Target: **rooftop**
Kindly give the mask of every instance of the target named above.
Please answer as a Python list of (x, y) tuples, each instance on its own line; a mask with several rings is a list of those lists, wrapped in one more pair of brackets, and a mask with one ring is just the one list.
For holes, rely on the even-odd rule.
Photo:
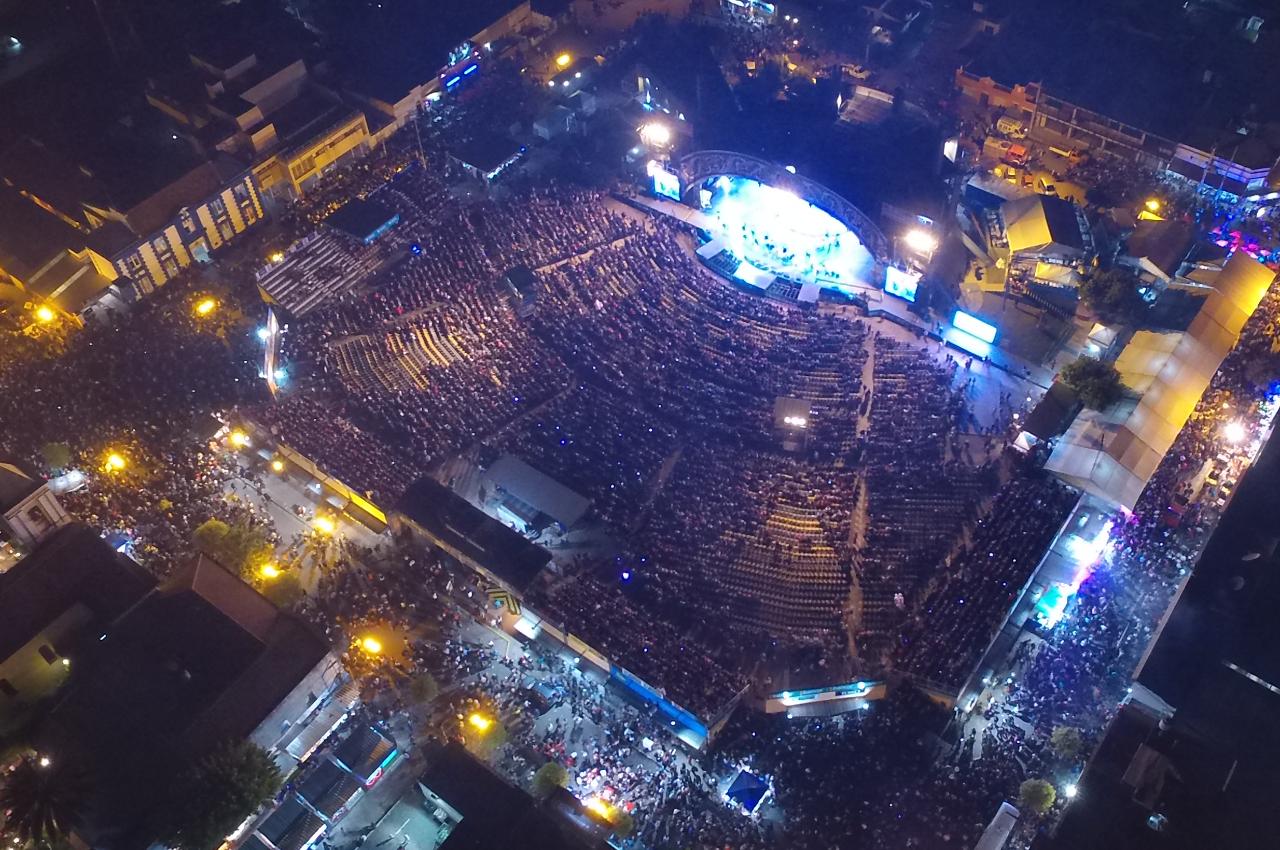
[(448, 488), (432, 479), (424, 477), (412, 484), (397, 505), (397, 511), (421, 527), (444, 545), (487, 570), (517, 590), (523, 592), (551, 559), (550, 554), (500, 522), (491, 518)]
[(429, 4), (397, 4), (397, 12), (372, 15), (339, 35), (357, 59), (351, 62), (347, 75), (350, 86), (356, 91), (389, 103), (397, 103), (415, 87), (430, 81), (447, 65), (449, 52), (487, 27), (519, 5), (519, 0), (439, 0)]
[(86, 235), (12, 190), (0, 185), (0, 268), (18, 278), (25, 283), (60, 252), (79, 251), (84, 248)]
[[(74, 524), (61, 528), (0, 577), (0, 659), (7, 658), (37, 635), (55, 619), (74, 606), (84, 606), (98, 623), (104, 626), (129, 609), (155, 585), (154, 579), (132, 560), (116, 552), (96, 533), (86, 526)], [(0, 490), (8, 490), (10, 495), (21, 492), (0, 480)], [(5, 465), (0, 465), (0, 476), (6, 475)]]
[(36, 736), (45, 750), (84, 763), (96, 779), (90, 801), (96, 816), (85, 830), (97, 847), (140, 848), (150, 843), (147, 816), (177, 771), (224, 740), (246, 738), (328, 653), (328, 645), (301, 620), (278, 610), (242, 580), (202, 556), (176, 572), (107, 630), (107, 635), (74, 670), (68, 691), (46, 718)]

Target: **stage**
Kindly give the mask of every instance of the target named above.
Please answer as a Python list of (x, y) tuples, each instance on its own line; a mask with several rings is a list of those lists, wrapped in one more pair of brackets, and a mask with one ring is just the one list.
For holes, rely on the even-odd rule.
[(736, 276), (758, 286), (757, 280), (779, 278), (803, 285), (807, 300), (816, 300), (817, 288), (830, 288), (850, 292), (874, 287), (875, 259), (859, 238), (843, 221), (787, 190), (742, 177), (719, 176), (699, 189), (703, 212), (700, 222), (712, 240), (707, 245), (718, 244), (751, 271)]

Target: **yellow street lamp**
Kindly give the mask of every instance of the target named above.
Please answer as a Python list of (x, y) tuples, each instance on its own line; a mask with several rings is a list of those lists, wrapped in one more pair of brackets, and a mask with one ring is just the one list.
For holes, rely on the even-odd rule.
[(268, 258), (271, 263), (278, 263), (284, 260), (284, 253), (281, 251), (274, 251)]
[(124, 456), (116, 452), (110, 452), (106, 458), (105, 465), (108, 471), (122, 471), (128, 466), (127, 461)]
[(237, 447), (244, 447), (250, 444), (250, 439), (244, 431), (237, 429), (231, 432), (229, 436), (230, 442)]
[(468, 718), (468, 723), (480, 732), (486, 732), (493, 726), (493, 721), (489, 718), (479, 713), (471, 713)]
[(381, 641), (372, 636), (366, 636), (360, 642), (361, 648), (366, 652), (372, 655), (377, 655), (381, 653), (383, 648)]
[(331, 535), (336, 531), (336, 525), (333, 520), (325, 516), (317, 516), (313, 521), (313, 527), (322, 534)]
[(556, 66), (561, 69), (567, 68), (572, 63), (572, 57), (570, 53), (564, 52), (555, 57), (555, 62)]
[(42, 323), (50, 323), (56, 318), (56, 314), (53, 309), (46, 305), (41, 305), (35, 309), (35, 316), (38, 321)]
[(271, 467), (274, 472), (279, 473), (283, 471), (285, 467), (285, 465), (283, 461), (277, 458), (271, 461)]
[(194, 312), (199, 316), (206, 316), (212, 313), (217, 307), (217, 301), (211, 297), (206, 297), (197, 302), (194, 307)]
[(592, 797), (585, 801), (584, 805), (588, 810), (602, 818), (607, 820), (611, 819), (612, 813), (612, 808), (606, 801), (599, 797)]
[(259, 568), (260, 575), (264, 578), (269, 579), (276, 579), (281, 573), (278, 567), (271, 562), (267, 562)]
[(1146, 200), (1144, 205), (1147, 210), (1154, 213), (1160, 211), (1162, 204), (1158, 198), (1153, 197)]

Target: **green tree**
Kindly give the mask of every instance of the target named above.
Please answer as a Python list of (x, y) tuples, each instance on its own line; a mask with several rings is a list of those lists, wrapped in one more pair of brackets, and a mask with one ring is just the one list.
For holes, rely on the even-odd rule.
[(272, 578), (263, 578), (260, 583), (260, 592), (268, 599), (279, 608), (290, 611), (304, 596), (304, 590), (299, 577), (296, 571), (284, 571)]
[(212, 517), (196, 528), (193, 534), (193, 544), (202, 552), (230, 570), (248, 579), (260, 565), (270, 559), (273, 549), (263, 528), (240, 522), (230, 524)]
[(229, 741), (190, 767), (175, 784), (163, 816), (165, 820), (160, 837), (171, 846), (183, 850), (212, 850), (220, 845), (229, 833), (276, 793), (281, 783), (281, 776), (271, 757), (261, 748), (247, 741)]
[(568, 786), (569, 776), (567, 769), (557, 762), (547, 762), (538, 769), (533, 777), (531, 792), (535, 798), (544, 799), (550, 796), (556, 788), (564, 788)]
[(431, 702), (439, 693), (439, 687), (434, 677), (429, 672), (423, 671), (414, 675), (409, 686), (409, 695), (413, 704), (419, 705)]
[(1083, 751), (1083, 742), (1080, 730), (1074, 727), (1066, 726), (1058, 726), (1052, 732), (1050, 741), (1053, 748), (1061, 757), (1068, 759), (1075, 759)]
[(487, 729), (480, 731), (468, 726), (465, 733), (465, 747), (478, 758), (488, 760), (507, 740), (508, 734), (504, 724), (495, 718)]
[(51, 470), (59, 472), (71, 466), (71, 451), (67, 443), (57, 442), (44, 444), (40, 450), (44, 461)]
[(1034, 813), (1038, 816), (1043, 816), (1051, 809), (1056, 799), (1056, 791), (1053, 785), (1042, 779), (1032, 779), (1022, 781), (1019, 790), (1019, 799), (1020, 807)]
[(21, 760), (5, 779), (0, 791), (0, 814), (4, 814), (3, 831), (16, 834), (24, 843), (47, 844), (63, 838), (82, 821), (90, 784), (86, 773), (74, 764), (42, 764), (29, 756)]
[(614, 808), (611, 815), (610, 820), (614, 835), (619, 839), (625, 839), (629, 837), (634, 830), (634, 819), (630, 813), (620, 808)]
[(1059, 377), (1065, 384), (1076, 392), (1087, 407), (1098, 410), (1105, 409), (1118, 400), (1123, 393), (1124, 389), (1118, 372), (1112, 364), (1085, 356), (1081, 356), (1061, 370)]
[(1138, 279), (1126, 270), (1115, 268), (1096, 272), (1085, 279), (1078, 288), (1078, 296), (1100, 320), (1106, 323), (1130, 324), (1138, 319), (1145, 304), (1137, 291)]

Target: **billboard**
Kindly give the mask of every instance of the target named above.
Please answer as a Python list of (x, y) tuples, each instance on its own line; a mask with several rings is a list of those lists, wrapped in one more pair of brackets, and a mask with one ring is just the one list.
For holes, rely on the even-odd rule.
[(899, 297), (911, 302), (916, 300), (918, 285), (921, 274), (907, 271), (891, 266), (886, 269), (885, 291), (889, 294)]
[(957, 311), (953, 319), (953, 326), (957, 329), (967, 333), (986, 343), (994, 343), (998, 330), (995, 326), (981, 320), (963, 311)]
[(681, 197), (680, 178), (656, 161), (649, 161), (647, 168), (648, 173), (651, 179), (652, 189), (656, 196), (669, 198), (678, 202)]

